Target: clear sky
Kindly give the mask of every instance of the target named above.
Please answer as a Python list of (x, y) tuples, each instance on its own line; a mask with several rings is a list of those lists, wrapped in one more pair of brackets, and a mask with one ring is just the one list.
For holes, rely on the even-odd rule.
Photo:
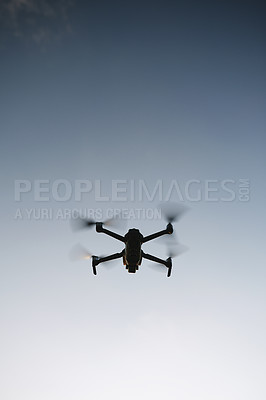
[[(266, 398), (265, 381), (266, 331), (265, 308), (265, 196), (265, 27), (263, 2), (255, 1), (175, 1), (155, 2), (122, 1), (102, 2), (8, 0), (0, 2), (0, 27), (1, 237), (1, 398), (8, 400), (166, 399), (173, 400), (262, 400)], [(106, 211), (120, 208), (135, 213), (127, 222), (128, 227), (138, 227), (145, 235), (165, 227), (164, 219), (148, 218), (147, 209), (155, 210), (160, 201), (169, 199), (189, 205), (190, 211), (176, 224), (178, 239), (190, 249), (173, 261), (173, 273), (170, 279), (150, 268), (146, 260), (135, 275), (127, 273), (120, 260), (104, 267), (99, 266), (97, 278), (92, 275), (90, 260), (73, 262), (68, 258), (72, 247), (79, 242), (95, 254), (109, 254), (123, 249), (119, 243), (92, 230), (76, 233), (71, 231), (68, 218), (56, 218), (58, 212), (73, 208)], [(164, 259), (167, 253), (164, 245), (155, 242), (142, 248)], [(75, 187), (78, 180), (86, 180), (92, 189), (79, 200)], [(15, 183), (23, 179), (32, 188), (16, 201)], [(138, 188), (143, 184), (150, 193), (162, 184), (162, 197), (157, 190), (151, 200)], [(245, 179), (248, 201), (241, 201), (241, 179)], [(122, 201), (112, 198), (112, 185), (117, 183), (122, 192), (113, 191)], [(50, 218), (37, 218), (40, 210), (48, 209)], [(70, 186), (72, 192), (65, 202), (61, 200)], [(68, 184), (55, 191), (58, 180)], [(39, 181), (47, 192), (39, 193)], [(136, 214), (137, 208), (144, 213), (140, 219)], [(104, 202), (99, 195), (110, 198)]]

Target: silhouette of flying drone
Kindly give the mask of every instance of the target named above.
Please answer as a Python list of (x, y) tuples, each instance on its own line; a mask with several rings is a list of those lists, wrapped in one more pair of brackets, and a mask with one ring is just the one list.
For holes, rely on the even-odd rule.
[(85, 259), (92, 258), (92, 266), (93, 274), (97, 275), (96, 267), (101, 263), (121, 258), (129, 273), (134, 273), (138, 270), (143, 258), (165, 266), (167, 269), (167, 277), (171, 277), (172, 267), (172, 258), (178, 255), (178, 251), (170, 252), (169, 257), (165, 260), (144, 252), (141, 247), (144, 243), (165, 235), (172, 235), (174, 230), (173, 227), (172, 222), (177, 221), (187, 209), (185, 206), (181, 206), (177, 204), (166, 203), (166, 207), (161, 207), (162, 210), (168, 222), (166, 229), (159, 231), (147, 236), (143, 236), (139, 230), (134, 228), (129, 230), (124, 236), (122, 236), (108, 229), (104, 228), (104, 225), (112, 225), (112, 219), (102, 222), (97, 222), (91, 219), (83, 218), (79, 216), (73, 220), (74, 226), (75, 229), (89, 228), (95, 226), (98, 233), (103, 233), (116, 239), (124, 243), (125, 247), (121, 252), (102, 257), (99, 257), (91, 254), (85, 250), (83, 255)]

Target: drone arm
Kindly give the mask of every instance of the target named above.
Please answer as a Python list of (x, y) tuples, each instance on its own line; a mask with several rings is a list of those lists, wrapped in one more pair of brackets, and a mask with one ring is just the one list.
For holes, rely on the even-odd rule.
[(149, 260), (157, 263), (162, 264), (166, 267), (168, 268), (167, 278), (168, 277), (170, 277), (172, 268), (172, 261), (170, 257), (168, 259), (164, 260), (149, 254), (142, 251), (142, 257)]
[(97, 258), (96, 263), (94, 264), (98, 265), (100, 263), (109, 261), (117, 259), (123, 257), (124, 252), (122, 251), (123, 252), (113, 254), (105, 257), (101, 257)]
[(124, 253), (124, 249), (122, 252), (113, 254), (105, 257), (100, 257), (92, 256), (92, 266), (94, 275), (97, 275), (96, 266), (101, 263), (117, 259), (123, 257)]
[(167, 230), (164, 230), (157, 232), (153, 234), (147, 236), (143, 238), (142, 242), (144, 243), (148, 241), (152, 240), (166, 234), (168, 234)]
[(152, 240), (166, 234), (172, 234), (173, 232), (173, 227), (171, 223), (168, 223), (166, 229), (144, 237), (142, 243), (144, 243), (148, 241)]
[(96, 231), (99, 233), (104, 233), (116, 239), (125, 243), (125, 241), (124, 237), (116, 233), (111, 231), (104, 228), (103, 229), (102, 223), (96, 223)]
[(147, 253), (142, 252), (142, 257), (148, 259), (148, 260), (156, 262), (164, 265), (167, 266), (167, 261), (164, 260), (154, 256)]

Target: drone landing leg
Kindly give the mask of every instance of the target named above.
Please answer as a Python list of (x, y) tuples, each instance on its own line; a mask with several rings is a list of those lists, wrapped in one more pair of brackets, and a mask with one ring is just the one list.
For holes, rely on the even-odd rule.
[(113, 254), (105, 257), (102, 257), (92, 256), (92, 266), (94, 275), (96, 275), (97, 274), (96, 267), (99, 264), (103, 262), (105, 262), (117, 259), (123, 257), (124, 253), (124, 251), (121, 251), (123, 252)]
[(142, 252), (142, 257), (160, 264), (162, 264), (166, 267), (168, 268), (168, 272), (167, 277), (169, 277), (171, 276), (172, 264), (172, 259), (169, 257), (168, 259), (164, 260), (149, 254)]

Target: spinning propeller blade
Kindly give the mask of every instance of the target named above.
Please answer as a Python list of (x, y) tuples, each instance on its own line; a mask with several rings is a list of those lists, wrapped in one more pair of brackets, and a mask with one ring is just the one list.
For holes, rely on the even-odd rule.
[[(92, 257), (92, 253), (91, 253), (85, 248), (81, 245), (79, 244), (75, 244), (77, 245), (73, 246), (69, 254), (69, 257), (71, 261), (90, 260)], [(108, 269), (112, 268), (118, 264), (115, 264), (115, 261), (117, 262), (117, 260), (109, 260), (101, 264), (100, 268)], [(104, 255), (100, 255), (99, 258), (105, 257)]]
[[(188, 247), (179, 243), (176, 241), (175, 237), (169, 236), (170, 237), (165, 237), (164, 243), (166, 244), (167, 248), (167, 258), (170, 257), (171, 259), (176, 257), (180, 255), (188, 250)], [(149, 268), (150, 268), (158, 272), (166, 273), (165, 272), (165, 265), (159, 263), (153, 262), (147, 264)], [(157, 240), (160, 241), (160, 238)]]
[(179, 243), (178, 241), (175, 233), (172, 233), (174, 234), (162, 236), (157, 239), (157, 242), (166, 246), (167, 250), (167, 257), (175, 258), (177, 256), (183, 253), (188, 250), (188, 247)]
[(124, 218), (123, 220), (121, 213), (120, 213), (107, 220), (103, 223), (105, 226), (110, 227), (115, 229), (119, 229), (122, 230), (126, 228), (127, 222)]
[(171, 223), (179, 220), (184, 213), (188, 211), (188, 207), (182, 204), (176, 203), (166, 202), (168, 203), (161, 203), (160, 208), (164, 216), (168, 223)]
[(71, 250), (69, 256), (71, 261), (76, 261), (84, 259), (89, 260), (92, 256), (93, 255), (82, 246), (80, 244), (76, 244)]
[(180, 255), (188, 250), (188, 247), (179, 243), (172, 244), (168, 245), (167, 253), (168, 257), (174, 258)]
[[(79, 214), (74, 214), (72, 218), (71, 219), (71, 224), (72, 228), (74, 231), (78, 231), (86, 228), (90, 228), (96, 225), (97, 221), (94, 220), (81, 217)], [(124, 229), (126, 225), (126, 220), (122, 218), (120, 214), (119, 214), (109, 219), (102, 222), (101, 223), (106, 226), (111, 227), (115, 229)]]

